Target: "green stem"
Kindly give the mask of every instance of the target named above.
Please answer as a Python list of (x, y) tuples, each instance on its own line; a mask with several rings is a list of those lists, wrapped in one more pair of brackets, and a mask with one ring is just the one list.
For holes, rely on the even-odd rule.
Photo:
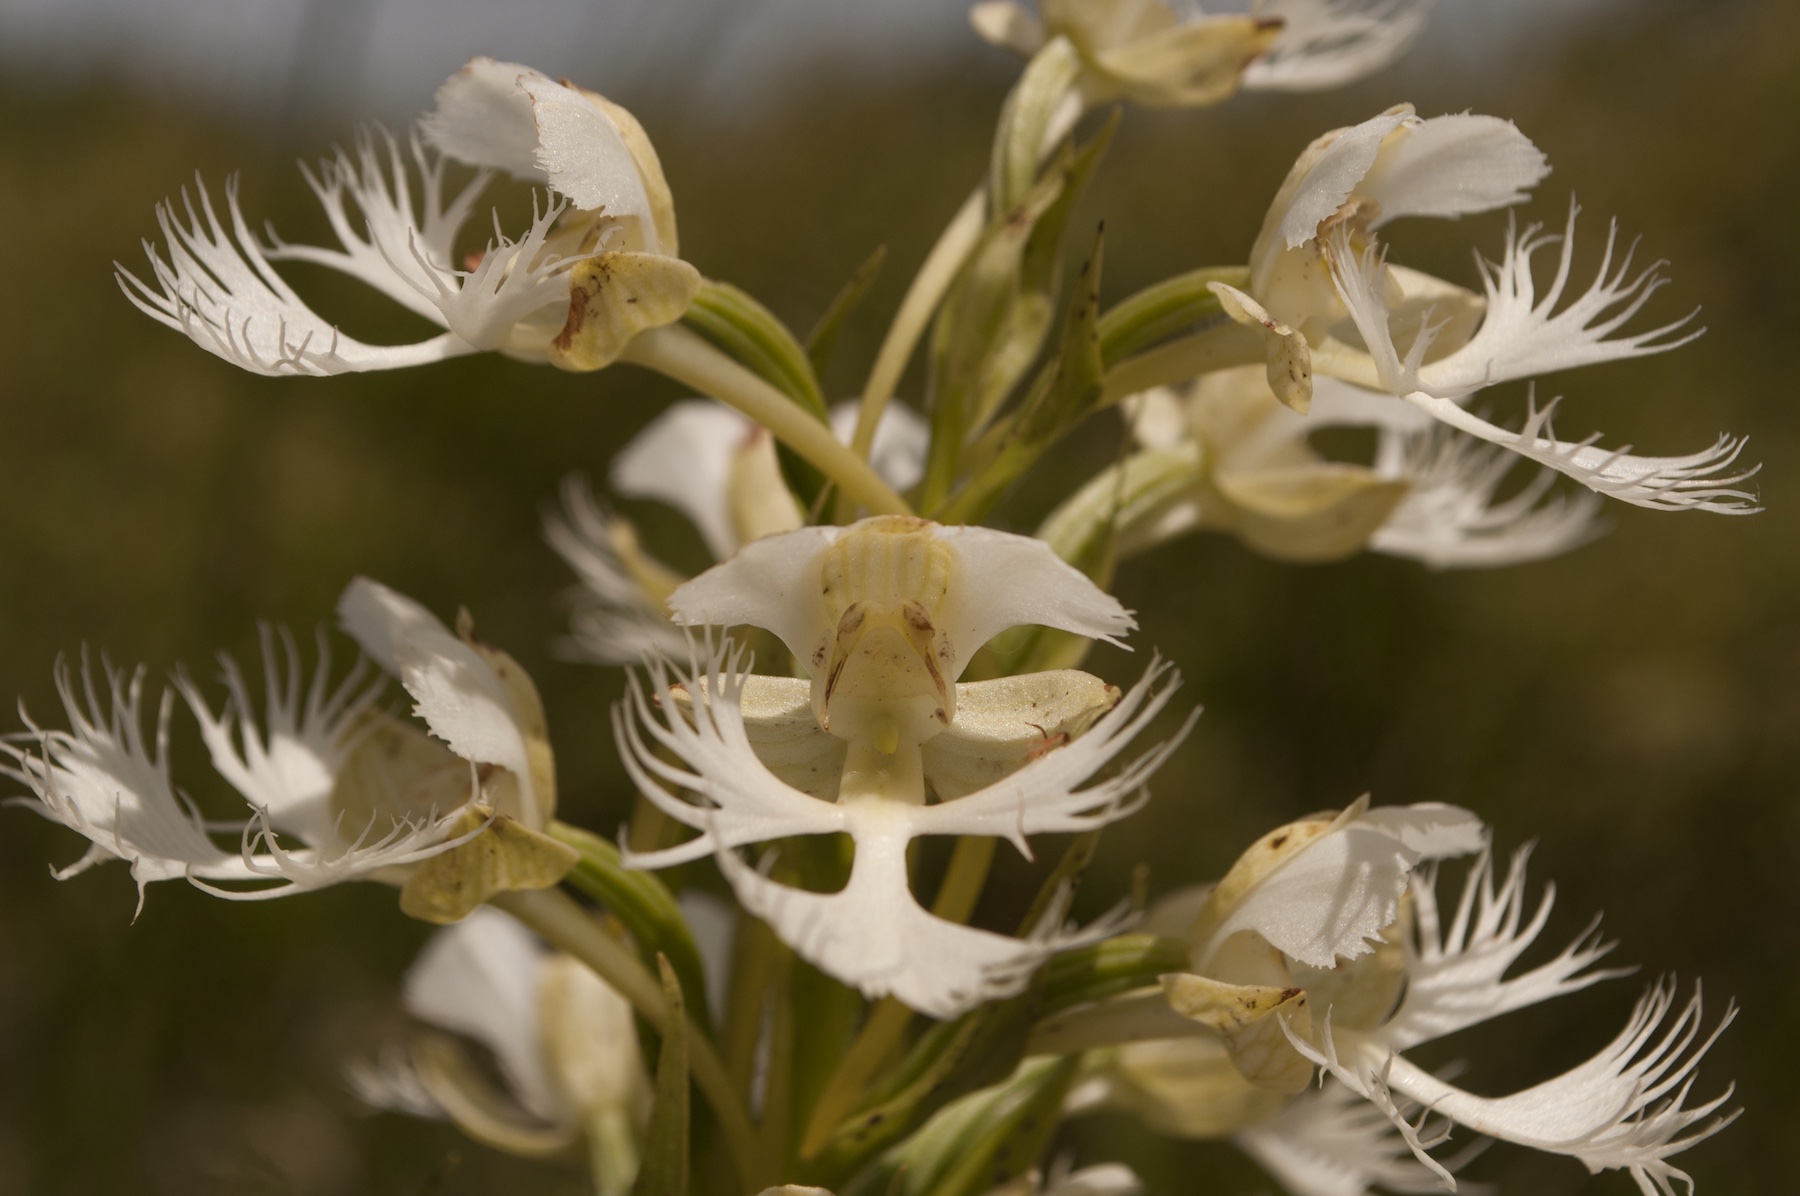
[(848, 498), (879, 514), (911, 514), (911, 508), (869, 465), (866, 460), (834, 439), (828, 427), (779, 390), (692, 331), (676, 324), (643, 331), (633, 338), (620, 359), (645, 366), (732, 407), (767, 429), (772, 435), (831, 479)]
[[(803, 1159), (817, 1156), (841, 1121), (850, 1114), (872, 1076), (900, 1040), (913, 1016), (911, 1009), (890, 996), (875, 1004), (859, 1033), (826, 1084), (812, 1113), (799, 1152)], [(970, 917), (983, 888), (998, 840), (985, 836), (959, 837), (943, 882), (931, 909), (934, 916), (962, 924)]]
[[(624, 998), (660, 1033), (668, 1026), (669, 1010), (660, 985), (629, 949), (602, 930), (579, 904), (559, 889), (505, 891), (492, 896), (490, 903), (512, 915), (556, 948), (581, 961)], [(703, 1031), (690, 1023), (687, 1038), (690, 1072), (714, 1109), (744, 1189), (756, 1190), (763, 1186), (756, 1174), (754, 1136), (746, 1111), (735, 1095), (723, 1065)]]
[[(913, 279), (879, 349), (861, 396), (858, 421), (851, 445), (853, 452), (867, 459), (884, 408), (893, 395), (912, 353), (940, 302), (983, 233), (989, 190), (984, 184), (973, 191), (946, 226)], [(1079, 105), (1051, 104), (1036, 155), (1040, 163), (1074, 126), (1084, 111)]]
[(863, 459), (867, 459), (884, 407), (892, 397), (916, 345), (929, 324), (934, 311), (980, 237), (984, 225), (986, 188), (977, 186), (944, 229), (910, 285), (880, 347), (861, 396), (857, 423), (850, 450)]
[(1222, 323), (1128, 358), (1106, 370), (1100, 406), (1114, 404), (1129, 396), (1160, 386), (1187, 382), (1200, 375), (1227, 368), (1265, 363), (1267, 353), (1263, 339), (1250, 329), (1232, 322)]

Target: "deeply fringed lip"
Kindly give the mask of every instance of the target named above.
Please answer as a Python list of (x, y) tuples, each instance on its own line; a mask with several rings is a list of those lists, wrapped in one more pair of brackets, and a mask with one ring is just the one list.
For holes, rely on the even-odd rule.
[[(1037, 938), (1017, 939), (940, 920), (917, 905), (904, 868), (906, 842), (923, 834), (982, 835), (1004, 838), (1028, 853), (1028, 835), (1087, 831), (1127, 816), (1142, 804), (1145, 783), (1193, 724), (1104, 780), (1087, 783), (1144, 731), (1172, 697), (1176, 685), (1170, 667), (1160, 661), (1083, 735), (1038, 757), (987, 788), (930, 806), (872, 797), (827, 802), (786, 785), (759, 760), (744, 728), (738, 700), (747, 676), (744, 657), (726, 640), (687, 676), (672, 675), (664, 662), (649, 663), (656, 701), (635, 683), (613, 715), (621, 756), (640, 793), (669, 816), (701, 833), (685, 844), (656, 853), (627, 855), (633, 867), (660, 867), (713, 855), (746, 908), (770, 921), (779, 937), (819, 968), (870, 995), (893, 994), (931, 1016), (950, 1017), (989, 999), (1018, 991), (1039, 961), (1056, 951), (1117, 932), (1115, 921), (1075, 932), (1047, 926)], [(810, 893), (780, 885), (737, 857), (736, 848), (790, 836), (849, 833), (857, 847), (847, 888), (836, 894)], [(681, 703), (674, 692), (678, 683), (707, 700)]]

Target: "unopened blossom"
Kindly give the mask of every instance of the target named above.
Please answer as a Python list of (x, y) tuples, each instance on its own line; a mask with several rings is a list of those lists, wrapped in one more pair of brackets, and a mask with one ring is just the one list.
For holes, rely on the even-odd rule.
[[(906, 844), (925, 834), (991, 835), (1026, 848), (1026, 836), (1101, 827), (1133, 810), (1145, 781), (1177, 741), (1165, 742), (1103, 781), (1091, 779), (1141, 733), (1173, 693), (1158, 663), (1123, 697), (1083, 673), (1041, 674), (962, 686), (955, 681), (977, 648), (1008, 627), (1033, 623), (1109, 640), (1134, 625), (1126, 611), (1037, 540), (980, 528), (944, 527), (909, 518), (881, 517), (846, 527), (812, 527), (754, 542), (670, 596), (678, 623), (765, 627), (784, 642), (811, 680), (748, 677), (737, 657), (718, 651), (677, 681), (658, 663), (650, 668), (658, 712), (637, 688), (616, 720), (628, 769), (648, 800), (701, 835), (675, 848), (634, 858), (651, 868), (714, 854), (744, 907), (765, 919), (803, 958), (870, 996), (892, 994), (923, 1012), (944, 1018), (1021, 988), (1038, 961), (1079, 939), (1060, 930), (1061, 908), (1023, 940), (944, 921), (921, 909), (907, 884)], [(850, 879), (838, 894), (809, 893), (777, 883), (738, 858), (735, 848), (790, 836), (847, 833), (857, 845)], [(749, 727), (763, 723), (761, 753)]]
[[(803, 511), (782, 476), (772, 436), (736, 411), (704, 399), (675, 401), (630, 441), (613, 460), (608, 487), (619, 496), (664, 502), (689, 518), (715, 562), (728, 559), (741, 545), (765, 535), (794, 530), (805, 522)], [(600, 504), (583, 480), (572, 478), (563, 485), (561, 509), (545, 513), (545, 537), (579, 577), (569, 643), (570, 655), (603, 664), (634, 663), (651, 651), (680, 655), (685, 641), (668, 619), (667, 597), (688, 578), (645, 549), (633, 523)], [(871, 448), (870, 463), (897, 490), (915, 485), (922, 474), (927, 437), (925, 422), (906, 406), (886, 406)], [(856, 403), (845, 401), (829, 412), (834, 436), (848, 444), (856, 422)]]
[[(1305, 415), (1277, 401), (1256, 365), (1218, 370), (1196, 380), (1184, 393), (1161, 387), (1126, 401), (1127, 419), (1138, 451), (1070, 497), (1045, 525), (1045, 537), (1057, 543), (1105, 523), (1121, 558), (1181, 535), (1207, 530), (1233, 534), (1259, 552), (1285, 561), (1329, 561), (1365, 550), (1419, 560), (1435, 568), (1500, 566), (1556, 555), (1593, 538), (1599, 498), (1589, 493), (1547, 495), (1556, 473), (1540, 469), (1528, 484), (1503, 498), (1496, 497), (1519, 460), (1502, 449), (1450, 430), (1414, 407), (1332, 378), (1318, 378)], [(1378, 439), (1367, 464), (1327, 459), (1308, 439), (1316, 431), (1341, 427), (1371, 428)]]
[[(1178, 895), (1150, 920), (1158, 930), (1179, 932), (1193, 944), (1190, 972), (1162, 978), (1167, 1005), (1206, 1037), (1134, 1043), (1119, 1050), (1101, 1089), (1087, 1097), (1148, 1111), (1163, 1127), (1234, 1135), (1299, 1196), (1345, 1192), (1348, 1177), (1405, 1191), (1451, 1186), (1451, 1162), (1432, 1154), (1453, 1127), (1575, 1158), (1591, 1170), (1624, 1169), (1649, 1196), (1688, 1180), (1669, 1158), (1726, 1125), (1734, 1114), (1719, 1112), (1730, 1093), (1686, 1106), (1698, 1061), (1733, 1014), (1703, 1039), (1699, 996), (1678, 1004), (1672, 982), (1660, 982), (1641, 999), (1623, 1031), (1590, 1061), (1510, 1097), (1476, 1097), (1413, 1063), (1403, 1053), (1419, 1044), (1625, 973), (1596, 967), (1611, 948), (1589, 930), (1549, 961), (1509, 976), (1549, 920), (1550, 894), (1531, 907), (1525, 880), (1526, 851), (1517, 852), (1503, 878), (1496, 873), (1481, 824), (1467, 811), (1436, 805), (1370, 810), (1364, 801), (1335, 816), (1322, 815), (1280, 828), (1257, 842), (1213, 889)], [(1439, 913), (1436, 860), (1475, 854), (1452, 916)], [(1169, 1024), (1145, 1007), (1130, 1035), (1154, 1040)], [(1316, 1066), (1330, 1074), (1332, 1087), (1307, 1093)], [(1351, 1098), (1365, 1099), (1380, 1117), (1357, 1112)], [(1183, 1128), (1183, 1104), (1201, 1115)]]
[[(1655, 509), (1754, 510), (1752, 496), (1731, 487), (1749, 473), (1729, 473), (1743, 442), (1725, 435), (1700, 453), (1652, 458), (1553, 437), (1550, 423), (1555, 404), (1533, 405), (1521, 430), (1502, 429), (1469, 409), (1468, 398), (1483, 387), (1565, 369), (1662, 352), (1691, 340), (1690, 317), (1640, 331), (1624, 330), (1663, 282), (1656, 264), (1634, 271), (1631, 252), (1617, 254), (1615, 229), (1591, 285), (1570, 299), (1575, 208), (1562, 234), (1510, 227), (1501, 261), (1482, 263), (1483, 295), (1387, 262), (1376, 233), (1391, 220), (1409, 216), (1455, 217), (1519, 203), (1550, 170), (1543, 154), (1508, 120), (1468, 113), (1423, 119), (1401, 104), (1369, 120), (1319, 137), (1299, 158), (1277, 194), (1252, 249), (1246, 289), (1212, 284), (1227, 314), (1265, 340), (1269, 388), (1282, 401), (1305, 412), (1315, 371), (1379, 390), (1451, 427), (1562, 473), (1601, 494)], [(1556, 266), (1541, 296), (1533, 260), (1555, 246)]]
[(651, 1092), (629, 1004), (573, 958), (553, 952), (507, 914), (485, 907), (436, 934), (408, 972), (404, 992), (405, 1008), (422, 1023), (477, 1042), (491, 1053), (504, 1083), (504, 1092), (490, 1083), (459, 1040), (426, 1031), (390, 1048), (376, 1061), (354, 1065), (347, 1074), (353, 1088), (367, 1104), (423, 1117), (448, 1118), (471, 1137), (497, 1149), (525, 1157), (554, 1157), (585, 1141), (601, 1196), (617, 1196), (629, 1190), (638, 1168), (640, 1137), (649, 1112)]
[[(673, 202), (654, 149), (632, 114), (605, 98), (520, 65), (476, 57), (439, 89), (436, 105), (402, 145), (386, 133), (366, 133), (305, 176), (323, 206), (338, 245), (314, 246), (261, 238), (241, 212), (234, 184), (227, 186), (223, 216), (203, 186), (157, 209), (166, 249), (147, 247), (151, 270), (148, 282), (120, 268), (120, 284), (138, 308), (219, 356), (256, 373), (317, 375), (405, 367), (487, 350), (582, 370), (611, 362), (638, 330), (679, 319), (698, 290), (699, 274), (679, 257)], [(332, 268), (374, 288), (444, 331), (421, 342), (387, 346), (358, 342), (310, 308), (275, 268), (286, 261)], [(547, 188), (526, 230), (510, 237), (496, 230), (481, 251), (465, 254), (459, 240), (495, 170)], [(451, 160), (478, 168), (473, 180), (452, 191), (445, 170)]]
[(1081, 57), (1083, 98), (1091, 105), (1121, 99), (1152, 106), (1197, 106), (1219, 103), (1240, 89), (1307, 90), (1337, 85), (1381, 69), (1408, 47), (1422, 28), (1431, 0), (1255, 0), (1246, 12), (1205, 13), (1163, 0), (1038, 0), (1035, 13), (1015, 0), (985, 0), (971, 9), (971, 22), (984, 39), (1030, 57), (1059, 35), (1069, 41)]
[[(273, 897), (355, 879), (390, 878), (456, 844), (471, 798), (468, 768), (433, 740), (409, 737), (374, 706), (380, 691), (361, 664), (334, 685), (322, 638), (316, 668), (309, 682), (293, 638), (264, 631), (264, 702), (260, 718), (250, 685), (229, 657), (220, 662), (229, 700), (216, 716), (195, 683), (183, 677), (147, 711), (144, 669), (128, 672), (103, 664), (99, 683), (85, 659), (78, 673), (59, 663), (56, 680), (69, 724), (67, 731), (26, 720), (26, 730), (0, 744), (13, 763), (0, 771), (30, 788), (29, 807), (87, 837), (92, 845), (79, 860), (55, 872), (64, 879), (111, 858), (126, 860), (138, 885), (140, 909), (147, 884), (180, 877), (213, 894), (241, 901)], [(237, 791), (249, 808), (229, 825), (203, 819), (176, 786), (171, 773), (169, 734), (176, 691), (194, 714), (216, 771)]]

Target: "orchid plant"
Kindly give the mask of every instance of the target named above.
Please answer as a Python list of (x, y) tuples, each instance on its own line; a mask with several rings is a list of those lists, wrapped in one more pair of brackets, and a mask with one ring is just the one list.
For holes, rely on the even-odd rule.
[[(1258, 0), (1246, 14), (1187, 14), (1159, 0), (984, 0), (975, 30), (1028, 59), (999, 116), (991, 165), (920, 266), (853, 401), (827, 405), (819, 367), (870, 271), (853, 278), (806, 343), (754, 298), (681, 257), (673, 195), (646, 130), (616, 102), (520, 65), (477, 58), (450, 79), (406, 138), (369, 132), (307, 174), (338, 244), (300, 246), (254, 230), (229, 187), (222, 208), (203, 187), (161, 207), (147, 273), (119, 272), (137, 308), (244, 370), (302, 376), (425, 366), (488, 350), (577, 372), (635, 363), (691, 388), (611, 463), (612, 493), (668, 503), (690, 519), (717, 563), (684, 576), (582, 480), (571, 480), (545, 534), (579, 579), (567, 655), (632, 670), (611, 722), (637, 806), (618, 842), (559, 820), (550, 726), (533, 680), (510, 655), (375, 580), (351, 580), (336, 615), (363, 655), (342, 673), (322, 631), (312, 661), (289, 633), (264, 630), (261, 691), (227, 658), (220, 708), (187, 673), (152, 700), (143, 670), (59, 668), (66, 725), (32, 720), (0, 744), (25, 805), (89, 841), (58, 878), (123, 859), (139, 885), (179, 878), (226, 900), (259, 901), (359, 879), (395, 886), (401, 913), (442, 926), (404, 983), (415, 1032), (344, 1072), (369, 1106), (451, 1121), (489, 1147), (587, 1171), (602, 1196), (804, 1187), (848, 1194), (1135, 1193), (1124, 1164), (1053, 1157), (1058, 1124), (1096, 1108), (1123, 1108), (1167, 1135), (1234, 1140), (1293, 1196), (1457, 1190), (1456, 1169), (1493, 1139), (1628, 1173), (1647, 1196), (1694, 1185), (1674, 1157), (1730, 1123), (1729, 1094), (1695, 1095), (1695, 1068), (1725, 1025), (1660, 981), (1592, 1059), (1522, 1092), (1482, 1097), (1407, 1058), (1415, 1046), (1620, 975), (1592, 930), (1547, 960), (1521, 967), (1552, 911), (1528, 893), (1523, 850), (1501, 869), (1480, 819), (1452, 805), (1348, 806), (1269, 831), (1217, 883), (1071, 921), (1073, 895), (1104, 828), (1134, 813), (1193, 723), (1174, 664), (1154, 655), (1123, 688), (1082, 669), (1095, 641), (1122, 647), (1137, 621), (1107, 590), (1131, 555), (1185, 533), (1224, 532), (1281, 561), (1320, 562), (1374, 550), (1444, 568), (1504, 566), (1568, 551), (1593, 537), (1602, 500), (1733, 515), (1755, 510), (1735, 437), (1669, 457), (1556, 438), (1547, 402), (1511, 422), (1481, 413), (1483, 387), (1672, 349), (1699, 334), (1690, 322), (1637, 319), (1664, 279), (1608, 234), (1602, 264), (1585, 283), (1573, 266), (1574, 209), (1561, 232), (1514, 226), (1470, 287), (1388, 262), (1380, 231), (1401, 217), (1453, 217), (1515, 205), (1548, 173), (1546, 157), (1508, 120), (1474, 113), (1422, 118), (1405, 104), (1321, 136), (1301, 152), (1241, 264), (1192, 268), (1103, 306), (1099, 237), (1069, 245), (1072, 214), (1125, 107), (1217, 105), (1242, 88), (1322, 88), (1380, 69), (1413, 40), (1425, 0)], [(339, 333), (279, 272), (292, 261), (346, 273), (441, 329), (414, 344), (370, 345)], [(985, 525), (1000, 499), (1074, 429), (1117, 429), (1115, 462), (1067, 484), (1030, 536)], [(244, 800), (235, 820), (205, 817), (172, 778), (169, 725), (178, 704), (192, 714), (213, 768)], [(1013, 927), (971, 924), (1000, 839), (1031, 860), (1050, 836), (1038, 893)], [(528, 226), (470, 238), (485, 187), (505, 173), (540, 189)], [(1344, 426), (1374, 430), (1371, 460), (1333, 460), (1311, 437)], [(951, 839), (933, 893), (913, 840)], [(915, 355), (926, 360), (917, 408), (896, 393)], [(1463, 875), (1447, 917), (1437, 895), (1444, 860)]]

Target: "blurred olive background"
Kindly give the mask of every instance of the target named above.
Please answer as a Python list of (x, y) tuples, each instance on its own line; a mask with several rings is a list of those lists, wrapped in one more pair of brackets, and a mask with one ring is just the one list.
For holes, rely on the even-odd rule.
[[(1800, 801), (1800, 428), (1792, 361), (1800, 307), (1800, 9), (1784, 1), (1649, 4), (1481, 72), (1444, 71), (1429, 53), (1358, 86), (1316, 96), (1246, 96), (1209, 112), (1129, 113), (1083, 218), (1106, 221), (1106, 292), (1115, 299), (1178, 268), (1243, 260), (1272, 190), (1309, 137), (1411, 98), (1424, 114), (1471, 109), (1513, 117), (1556, 166), (1524, 218), (1559, 223), (1578, 193), (1588, 261), (1609, 215), (1674, 268), (1649, 318), (1703, 305), (1707, 336), (1679, 352), (1544, 381), (1568, 397), (1560, 430), (1654, 453), (1690, 452), (1725, 429), (1748, 434), (1766, 512), (1744, 520), (1609, 506), (1610, 535), (1563, 559), (1504, 571), (1439, 574), (1381, 557), (1307, 569), (1266, 562), (1226, 539), (1189, 539), (1128, 565), (1117, 589), (1208, 711), (1144, 812), (1110, 833), (1087, 904), (1108, 905), (1145, 860), (1153, 893), (1219, 874), (1251, 839), (1281, 821), (1353, 799), (1462, 802), (1493, 823), (1501, 851), (1538, 839), (1532, 872), (1559, 885), (1546, 949), (1575, 937), (1596, 910), (1640, 974), (1466, 1035), (1427, 1060), (1472, 1059), (1465, 1085), (1495, 1093), (1542, 1079), (1608, 1041), (1643, 983), (1666, 971), (1705, 980), (1709, 1021), (1735, 996), (1743, 1013), (1706, 1062), (1700, 1092), (1737, 1080), (1743, 1121), (1684, 1159), (1709, 1193), (1786, 1191), (1800, 1100)], [(551, 714), (566, 818), (607, 831), (627, 807), (605, 720), (620, 675), (555, 659), (567, 573), (539, 538), (539, 511), (569, 471), (592, 474), (676, 392), (629, 368), (576, 377), (487, 357), (392, 374), (296, 382), (240, 373), (133, 311), (112, 284), (109, 262), (138, 266), (154, 203), (200, 172), (213, 186), (238, 169), (247, 213), (299, 241), (326, 235), (292, 160), (324, 152), (334, 132), (306, 127), (282, 133), (114, 88), (49, 89), (0, 79), (0, 224), (8, 236), (0, 309), (0, 685), (55, 723), (52, 662), (88, 649), (161, 678), (179, 663), (209, 677), (217, 648), (251, 659), (259, 618), (310, 629), (352, 575), (371, 574), (448, 615), (460, 602), (536, 675)], [(579, 1192), (580, 1177), (469, 1146), (445, 1126), (359, 1112), (340, 1080), (343, 1058), (371, 1052), (398, 1023), (396, 984), (428, 929), (399, 916), (391, 890), (359, 885), (262, 905), (231, 905), (174, 883), (155, 887), (135, 924), (133, 883), (117, 863), (59, 885), (46, 871), (81, 854), (78, 837), (13, 809), (0, 814), (0, 1193)], [(821, 60), (749, 114), (624, 93), (655, 137), (678, 200), (685, 257), (747, 288), (803, 332), (870, 249), (887, 244), (891, 269), (841, 343), (828, 385), (851, 394), (910, 270), (983, 167), (993, 114), (1015, 68), (998, 51), (874, 76)], [(1120, 1118), (1097, 1118), (1070, 1133), (1082, 1159), (1127, 1158), (1162, 1192), (1250, 1193), (1273, 1186), (1227, 1147), (1165, 1145)], [(1498, 253), (1505, 216), (1395, 227), (1396, 258), (1474, 284), (1469, 245)], [(1498, 1147), (1469, 1172), (1515, 1193), (1626, 1192), (1630, 1181)], [(408, 329), (356, 289), (310, 275), (299, 281), (356, 336)], [(1008, 512), (1026, 528), (1070, 468), (1097, 466), (1111, 449), (1101, 436), (1027, 482)], [(668, 557), (698, 566), (698, 538), (659, 511), (632, 507)], [(193, 736), (176, 735), (176, 776), (204, 801), (216, 799)], [(1093, 667), (1128, 679), (1144, 662), (1104, 650)]]

